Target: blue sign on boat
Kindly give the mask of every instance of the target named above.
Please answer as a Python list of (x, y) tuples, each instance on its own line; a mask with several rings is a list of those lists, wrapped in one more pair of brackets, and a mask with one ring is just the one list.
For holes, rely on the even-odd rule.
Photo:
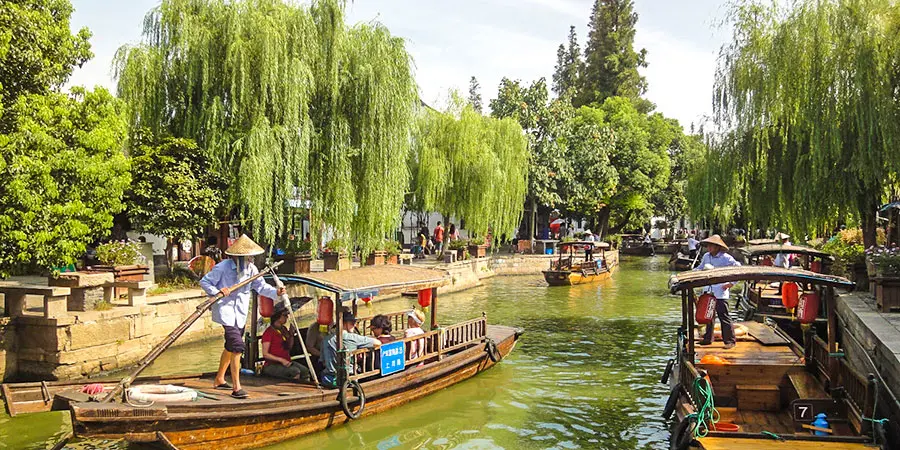
[(398, 341), (384, 344), (380, 347), (381, 355), (381, 373), (383, 376), (392, 374), (401, 371), (405, 368), (405, 346), (403, 341)]

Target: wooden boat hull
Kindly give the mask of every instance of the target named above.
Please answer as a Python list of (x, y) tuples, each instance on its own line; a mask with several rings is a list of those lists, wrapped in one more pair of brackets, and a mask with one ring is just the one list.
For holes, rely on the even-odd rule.
[[(318, 390), (314, 395), (274, 397), (265, 399), (200, 406), (189, 404), (173, 404), (141, 408), (121, 404), (75, 403), (71, 405), (75, 436), (98, 438), (122, 438), (134, 442), (155, 442), (166, 447), (182, 449), (239, 449), (256, 448), (323, 430), (350, 421), (343, 412), (337, 398), (338, 390)], [(441, 361), (431, 363), (393, 375), (361, 383), (368, 399), (362, 417), (376, 414), (425, 396), (472, 377), (495, 364), (484, 350), (484, 345), (476, 345), (458, 353), (447, 356)], [(487, 336), (495, 341), (502, 358), (514, 350), (520, 332), (514, 328), (488, 325)]]
[(654, 252), (653, 248), (648, 246), (623, 246), (619, 248), (619, 253), (624, 255), (645, 256), (653, 256)]
[(571, 271), (542, 271), (545, 281), (551, 286), (568, 286), (592, 283), (611, 278), (611, 270), (606, 270), (595, 274), (583, 274), (579, 272)]

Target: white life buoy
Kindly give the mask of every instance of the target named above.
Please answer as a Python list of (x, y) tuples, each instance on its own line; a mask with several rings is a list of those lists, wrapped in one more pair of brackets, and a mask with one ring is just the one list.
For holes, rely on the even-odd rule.
[(129, 398), (141, 402), (161, 402), (159, 403), (193, 401), (197, 398), (198, 394), (196, 390), (182, 386), (168, 385), (141, 385), (128, 388), (127, 393)]

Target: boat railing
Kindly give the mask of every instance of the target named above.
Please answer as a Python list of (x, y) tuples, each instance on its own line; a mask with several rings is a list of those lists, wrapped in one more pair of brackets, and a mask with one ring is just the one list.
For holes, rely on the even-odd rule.
[[(482, 342), (486, 335), (487, 325), (485, 316), (433, 330), (424, 334), (405, 338), (397, 340), (406, 343), (405, 367), (410, 367), (426, 361), (442, 359), (445, 354)], [(357, 369), (357, 373), (349, 378), (353, 379), (363, 379), (380, 375), (379, 358), (379, 349), (359, 349), (351, 352), (351, 358)], [(414, 356), (411, 350), (414, 345), (416, 350)]]
[[(408, 328), (407, 314), (408, 310), (382, 314), (390, 320), (393, 331), (401, 331)], [(367, 335), (371, 335), (371, 332), (369, 328), (370, 323), (374, 316), (368, 316), (370, 317), (358, 318), (356, 329), (362, 334)]]
[[(830, 386), (842, 389), (851, 413), (852, 422), (858, 431), (866, 425), (862, 422), (862, 417), (871, 417), (874, 410), (875, 394), (873, 390), (874, 387), (867, 378), (851, 367), (846, 358), (830, 355), (827, 350), (827, 343), (818, 336), (814, 336), (811, 352), (816, 367), (824, 379), (828, 380)], [(833, 364), (834, 372), (829, 369)]]

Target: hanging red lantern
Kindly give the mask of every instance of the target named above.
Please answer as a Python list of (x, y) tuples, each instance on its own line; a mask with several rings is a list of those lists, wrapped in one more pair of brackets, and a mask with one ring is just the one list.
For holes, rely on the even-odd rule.
[(324, 296), (319, 298), (317, 316), (317, 323), (321, 326), (327, 327), (327, 326), (332, 324), (334, 320), (334, 305), (333, 300), (329, 297)]
[(260, 295), (258, 296), (259, 314), (263, 317), (268, 318), (272, 316), (274, 309), (274, 303), (273, 299), (265, 296)]
[(765, 257), (763, 257), (760, 262), (760, 266), (773, 266), (773, 262), (771, 258), (767, 256)]
[(372, 299), (371, 297), (362, 297), (361, 299), (364, 303), (368, 305), (369, 303)]
[(798, 303), (799, 295), (799, 287), (797, 283), (789, 282), (785, 282), (782, 286), (782, 304), (786, 309), (790, 310), (796, 308)]
[(716, 300), (715, 296), (710, 293), (705, 293), (700, 296), (697, 303), (695, 318), (698, 324), (708, 325), (712, 324), (715, 316)]
[(800, 296), (797, 306), (797, 318), (800, 323), (805, 324), (813, 323), (818, 316), (820, 300), (818, 292), (807, 292)]
[(432, 289), (424, 289), (418, 291), (418, 303), (422, 308), (426, 308), (431, 305), (432, 295)]
[(815, 260), (810, 262), (810, 271), (816, 273), (822, 273), (822, 262), (818, 260)]

